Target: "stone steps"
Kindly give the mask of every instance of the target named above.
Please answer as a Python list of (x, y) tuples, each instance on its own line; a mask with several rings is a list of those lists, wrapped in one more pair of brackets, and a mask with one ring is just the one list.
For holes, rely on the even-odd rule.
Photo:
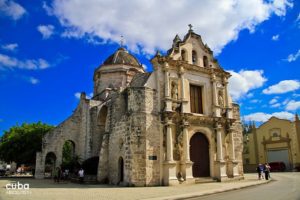
[(196, 178), (195, 181), (196, 184), (206, 183), (210, 183), (217, 182), (217, 180), (212, 179), (214, 178), (208, 177), (202, 177), (200, 178)]

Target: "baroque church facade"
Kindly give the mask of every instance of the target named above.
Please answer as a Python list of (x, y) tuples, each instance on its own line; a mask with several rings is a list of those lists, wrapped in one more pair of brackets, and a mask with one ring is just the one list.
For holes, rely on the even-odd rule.
[(56, 167), (62, 163), (62, 152), (63, 144), (67, 141), (71, 141), (74, 146), (74, 153), (83, 159), (99, 157), (97, 176), (97, 181), (133, 186), (143, 186), (170, 185), (195, 181), (203, 177), (220, 181), (243, 178), (243, 165), (242, 161), (243, 139), (238, 105), (232, 102), (228, 89), (228, 81), (230, 74), (221, 68), (209, 47), (202, 42), (201, 35), (195, 34), (191, 28), (182, 40), (176, 35), (171, 48), (166, 55), (156, 54), (151, 60), (153, 67), (153, 73), (146, 72), (137, 59), (122, 47), (104, 61), (94, 72), (94, 96), (90, 99), (86, 98), (85, 92), (81, 94), (80, 101), (72, 115), (44, 136), (43, 141), (42, 151), (37, 153), (35, 178), (43, 178), (45, 174), (45, 162), (52, 155)]

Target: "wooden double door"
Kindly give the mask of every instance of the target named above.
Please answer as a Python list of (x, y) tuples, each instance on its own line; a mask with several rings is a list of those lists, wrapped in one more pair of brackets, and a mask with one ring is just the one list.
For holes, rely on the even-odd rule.
[(195, 133), (192, 137), (190, 141), (190, 157), (193, 164), (192, 171), (193, 169), (193, 177), (208, 177), (210, 176), (209, 147), (209, 143), (205, 135), (201, 133)]

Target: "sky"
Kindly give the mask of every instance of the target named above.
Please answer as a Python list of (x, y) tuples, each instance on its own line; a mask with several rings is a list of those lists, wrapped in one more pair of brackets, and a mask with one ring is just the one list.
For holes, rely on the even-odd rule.
[(138, 58), (148, 72), (153, 70), (149, 61), (157, 50), (164, 54), (171, 47), (173, 39), (177, 33), (182, 39), (188, 30), (188, 24), (192, 24), (194, 32), (201, 35), (203, 40), (213, 51), (221, 66), (231, 73), (229, 88), (232, 99), (241, 105), (241, 118), (245, 121), (265, 122), (272, 116), (285, 119), (293, 120), (296, 113), (300, 114), (300, 1), (296, 0), (166, 0), (129, 0), (125, 1), (109, 0), (94, 0), (76, 1), (66, 0), (34, 1), (0, 0), (0, 135), (12, 126), (40, 121), (48, 124), (57, 125), (72, 114), (79, 102), (80, 92), (84, 91), (90, 98), (93, 94), (93, 72), (110, 55), (119, 47), (122, 39), (129, 52)]

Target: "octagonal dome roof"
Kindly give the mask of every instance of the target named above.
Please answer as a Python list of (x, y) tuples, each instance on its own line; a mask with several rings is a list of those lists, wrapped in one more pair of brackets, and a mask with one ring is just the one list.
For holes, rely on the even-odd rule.
[(103, 65), (109, 65), (120, 64), (127, 65), (131, 66), (140, 67), (142, 68), (141, 64), (138, 61), (134, 56), (127, 52), (125, 48), (121, 47), (118, 50), (111, 55), (104, 61)]

